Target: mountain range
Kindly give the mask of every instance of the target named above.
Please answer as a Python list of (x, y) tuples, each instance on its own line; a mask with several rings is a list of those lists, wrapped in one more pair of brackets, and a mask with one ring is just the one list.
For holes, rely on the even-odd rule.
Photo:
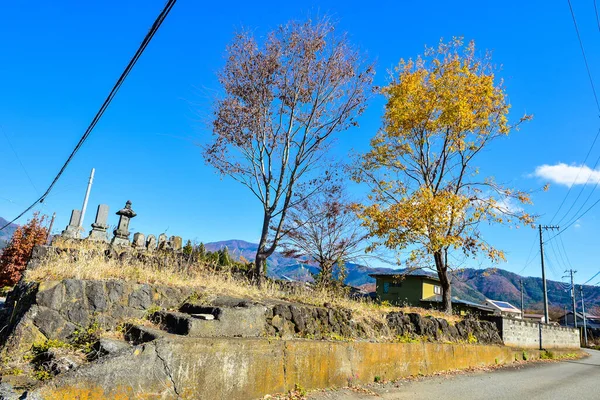
[[(464, 300), (479, 302), (483, 302), (486, 298), (511, 302), (515, 307), (520, 307), (521, 296), (520, 291), (520, 280), (524, 284), (524, 305), (526, 309), (538, 311), (543, 310), (543, 290), (542, 279), (537, 277), (523, 277), (515, 273), (498, 268), (480, 269), (466, 268), (453, 273), (452, 287), (453, 295)], [(286, 258), (282, 254), (275, 252), (268, 260), (267, 272), (270, 277), (281, 279), (288, 279), (302, 281), (312, 281), (312, 274), (318, 273), (318, 267), (290, 258)], [(354, 263), (346, 263), (346, 269), (347, 275), (345, 283), (349, 285), (371, 291), (375, 289), (375, 279), (368, 274), (383, 273), (404, 273), (403, 269), (385, 268), (375, 268)], [(253, 260), (258, 246), (257, 244), (239, 240), (230, 240), (204, 244), (208, 251), (216, 251), (226, 247), (232, 257), (239, 259)], [(572, 302), (569, 289), (565, 283), (547, 280), (549, 308), (557, 314), (566, 308), (570, 310), (572, 306)], [(600, 308), (600, 287), (594, 286), (584, 286), (586, 308), (590, 310), (595, 307)], [(576, 298), (580, 301), (578, 284)]]
[[(523, 282), (525, 308), (539, 311), (543, 309), (543, 291), (541, 278), (535, 277), (523, 277), (517, 274), (497, 268), (493, 269), (475, 269), (468, 268), (454, 272), (452, 289), (455, 296), (468, 301), (483, 302), (486, 298), (511, 302), (516, 306), (520, 307), (520, 281)], [(273, 278), (300, 281), (311, 281), (319, 269), (315, 266), (292, 258), (288, 258), (276, 251), (268, 260), (267, 274)], [(380, 267), (376, 268), (354, 263), (346, 263), (346, 275), (345, 284), (368, 291), (375, 291), (375, 279), (368, 275), (379, 273), (404, 273), (402, 269)], [(215, 251), (227, 247), (231, 256), (237, 259), (253, 260), (259, 245), (241, 240), (228, 240), (204, 244), (208, 251)], [(572, 306), (570, 291), (566, 283), (547, 280), (549, 306), (557, 313)], [(590, 310), (596, 307), (600, 310), (600, 287), (594, 286), (584, 286), (586, 308)], [(4, 247), (11, 237), (18, 225), (12, 224), (0, 232), (0, 249)], [(0, 227), (8, 222), (0, 216)], [(578, 289), (576, 298), (580, 301)]]
[[(17, 224), (10, 224), (8, 227), (3, 230), (0, 231), (0, 249), (5, 247), (8, 242), (12, 236), (14, 232), (18, 226)], [(0, 218), (0, 227), (4, 226), (9, 222), (1, 217)]]

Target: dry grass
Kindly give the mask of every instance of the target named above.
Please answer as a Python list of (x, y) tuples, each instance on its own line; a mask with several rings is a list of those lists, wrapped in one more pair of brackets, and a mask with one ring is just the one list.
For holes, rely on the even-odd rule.
[(394, 311), (411, 312), (447, 319), (451, 323), (459, 322), (460, 317), (447, 315), (438, 311), (414, 307), (397, 307), (379, 304), (368, 299), (357, 299), (340, 296), (325, 290), (318, 291), (310, 289), (296, 288), (292, 290), (282, 287), (278, 282), (268, 281), (259, 287), (239, 275), (227, 270), (219, 270), (200, 262), (191, 263), (175, 257), (172, 253), (160, 253), (150, 259), (143, 253), (132, 253), (123, 260), (117, 257), (107, 258), (104, 254), (104, 248), (96, 243), (85, 241), (60, 242), (57, 247), (69, 251), (53, 252), (34, 269), (26, 272), (26, 279), (32, 281), (41, 281), (71, 279), (93, 280), (118, 279), (143, 283), (196, 288), (205, 293), (212, 293), (259, 300), (274, 299), (296, 302), (310, 305), (321, 306), (325, 303), (330, 303), (334, 306), (352, 310), (357, 318), (366, 317), (383, 322), (386, 313)]

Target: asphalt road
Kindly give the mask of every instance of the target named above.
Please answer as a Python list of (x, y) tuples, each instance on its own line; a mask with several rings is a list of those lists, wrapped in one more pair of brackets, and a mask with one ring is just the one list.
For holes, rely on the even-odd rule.
[(589, 350), (590, 356), (582, 359), (556, 362), (544, 362), (528, 364), (518, 367), (508, 367), (489, 372), (477, 372), (455, 375), (426, 378), (416, 381), (403, 380), (398, 382), (365, 387), (372, 393), (343, 390), (315, 393), (308, 397), (312, 400), (374, 400), (378, 399), (393, 400), (407, 399), (416, 400), (424, 399), (465, 400), (495, 399), (542, 400), (567, 399), (584, 400), (591, 399), (600, 400), (600, 351)]

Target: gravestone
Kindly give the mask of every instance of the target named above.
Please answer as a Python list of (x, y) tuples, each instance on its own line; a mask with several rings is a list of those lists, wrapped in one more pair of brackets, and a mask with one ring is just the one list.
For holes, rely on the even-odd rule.
[(91, 224), (92, 229), (89, 233), (88, 240), (108, 242), (107, 234), (108, 224), (107, 225), (109, 209), (108, 205), (100, 204), (98, 207), (96, 215), (95, 222)]
[(70, 221), (67, 227), (62, 231), (61, 236), (67, 238), (76, 239), (80, 238), (80, 230), (78, 226), (81, 212), (80, 210), (72, 210)]
[(115, 213), (120, 216), (119, 221), (117, 228), (113, 231), (114, 235), (112, 242), (112, 246), (130, 246), (129, 238), (129, 234), (130, 234), (128, 230), (130, 219), (135, 217), (137, 214), (132, 210), (131, 206), (132, 202), (128, 200), (124, 208)]
[(182, 238), (178, 236), (171, 236), (169, 240), (170, 245), (172, 249), (176, 252), (181, 252), (182, 250)]
[(143, 233), (138, 232), (134, 234), (133, 239), (133, 247), (137, 249), (145, 249), (146, 245), (145, 236)]
[(148, 236), (146, 244), (146, 249), (151, 252), (155, 251), (157, 247), (157, 241), (155, 235), (152, 234)]
[(169, 248), (166, 234), (163, 233), (158, 236), (158, 250), (165, 250)]

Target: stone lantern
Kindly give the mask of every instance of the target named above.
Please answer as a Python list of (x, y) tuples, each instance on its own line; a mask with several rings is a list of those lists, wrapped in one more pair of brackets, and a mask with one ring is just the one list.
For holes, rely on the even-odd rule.
[(131, 246), (129, 239), (130, 232), (128, 231), (129, 223), (130, 219), (138, 215), (131, 209), (131, 201), (128, 200), (124, 208), (115, 213), (120, 216), (117, 228), (113, 231), (114, 235), (112, 242), (112, 246)]

